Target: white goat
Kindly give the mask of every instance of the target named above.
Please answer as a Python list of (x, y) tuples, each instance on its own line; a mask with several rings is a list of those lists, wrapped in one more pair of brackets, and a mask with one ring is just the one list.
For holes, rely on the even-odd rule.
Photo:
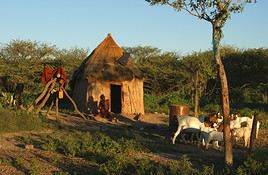
[(218, 132), (216, 129), (216, 128), (207, 127), (203, 126), (201, 126), (200, 131), (201, 129), (201, 134), (200, 139), (202, 139), (203, 146), (206, 146), (206, 149), (208, 149), (209, 144), (212, 140), (213, 141), (213, 145), (215, 145), (217, 149), (218, 147), (219, 149), (218, 141), (223, 141), (223, 134), (222, 132)]
[[(235, 142), (236, 144), (239, 138), (243, 138), (244, 142), (244, 146), (247, 147), (249, 147), (251, 133), (252, 129), (252, 125), (253, 121), (251, 120), (247, 120), (249, 121), (246, 121), (247, 126), (239, 128), (236, 128), (232, 130), (232, 134), (235, 139)], [(257, 121), (256, 132), (256, 139), (258, 138), (258, 134), (260, 125), (260, 121)]]
[(180, 133), (183, 130), (188, 128), (199, 129), (200, 129), (200, 125), (202, 124), (199, 120), (198, 118), (194, 117), (186, 116), (188, 117), (182, 117), (178, 118), (178, 128), (172, 140), (172, 143), (175, 144), (175, 141), (177, 137)]
[(238, 138), (243, 138), (244, 142), (244, 146), (246, 147), (250, 147), (249, 146), (251, 131), (251, 127), (247, 126), (248, 127), (236, 128), (232, 130), (232, 134), (235, 139), (235, 144), (237, 144), (237, 141), (240, 139)]
[(206, 127), (203, 123), (200, 127), (200, 133), (201, 131), (200, 138), (202, 141), (203, 146), (205, 146), (205, 140), (209, 139), (208, 138), (209, 133), (213, 131), (216, 131), (216, 128)]
[(206, 146), (206, 149), (208, 149), (209, 144), (212, 140), (214, 142), (217, 149), (219, 148), (218, 142), (220, 141), (223, 142), (223, 132), (216, 131), (212, 131), (208, 133), (208, 137), (206, 141), (205, 139)]

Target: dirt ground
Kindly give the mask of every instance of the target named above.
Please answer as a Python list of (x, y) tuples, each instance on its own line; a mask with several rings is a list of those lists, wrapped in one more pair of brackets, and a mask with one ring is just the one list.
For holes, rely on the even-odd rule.
[[(157, 150), (152, 149), (150, 153), (144, 153), (148, 157), (158, 162), (167, 163), (171, 160), (180, 158), (181, 156), (186, 154), (196, 167), (206, 164), (213, 164), (217, 167), (221, 167), (223, 163), (223, 152), (218, 150), (211, 149), (207, 150), (194, 144), (177, 143), (176, 145), (171, 145), (169, 140), (166, 140), (168, 129), (168, 116), (164, 114), (147, 114), (143, 116), (140, 116), (139, 121), (134, 119), (135, 116), (116, 116), (116, 120), (112, 121), (107, 120), (100, 117), (96, 117), (95, 120), (88, 120), (86, 121), (78, 117), (71, 116), (66, 114), (61, 114), (58, 121), (63, 125), (86, 131), (99, 130), (104, 126), (114, 128), (112, 127), (132, 126), (136, 130), (140, 132), (148, 133), (156, 138), (155, 143)], [(81, 158), (67, 158), (60, 154), (43, 150), (38, 148), (34, 148), (26, 149), (17, 138), (21, 136), (25, 136), (29, 135), (33, 137), (39, 134), (46, 133), (52, 133), (55, 131), (47, 129), (41, 132), (28, 132), (8, 133), (0, 135), (0, 175), (8, 175), (12, 174), (16, 175), (25, 174), (54, 174), (63, 170), (78, 166), (84, 174), (92, 174), (96, 171), (97, 165), (96, 163), (86, 161)], [(268, 145), (268, 129), (261, 128), (259, 138), (256, 142), (256, 148), (267, 147)], [(247, 149), (239, 147), (234, 149), (234, 158), (235, 162), (238, 162), (248, 153)], [(55, 116), (51, 115), (50, 119), (55, 121)], [(54, 163), (61, 158), (61, 163)], [(161, 141), (157, 142), (158, 137)], [(34, 172), (36, 169), (39, 173)], [(54, 160), (50, 160), (52, 156)], [(28, 169), (32, 166), (31, 170)]]

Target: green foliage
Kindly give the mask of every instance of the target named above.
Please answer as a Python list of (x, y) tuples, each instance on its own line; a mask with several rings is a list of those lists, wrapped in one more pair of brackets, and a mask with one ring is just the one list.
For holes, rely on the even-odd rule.
[(188, 174), (197, 175), (213, 175), (214, 173), (214, 167), (212, 166), (205, 166), (200, 170), (198, 170), (192, 167), (192, 163), (190, 161), (187, 157), (188, 156), (182, 156), (181, 159), (172, 161), (171, 163), (164, 165), (156, 162), (146, 157), (142, 158), (138, 158), (125, 157), (121, 155), (117, 155), (115, 158), (108, 161), (100, 166), (99, 170), (104, 174), (114, 175), (115, 174), (126, 174), (149, 175), (162, 175), (166, 174), (175, 175), (190, 175)]
[(25, 107), (29, 107), (34, 101), (38, 96), (39, 94), (27, 92), (23, 94), (23, 103)]
[(214, 175), (214, 165), (210, 166), (203, 166), (203, 170), (199, 171), (198, 175)]
[(52, 175), (69, 175), (69, 173), (67, 172), (56, 172)]
[[(68, 49), (70, 50), (63, 49), (59, 49), (54, 46), (50, 46), (47, 44), (34, 41), (14, 40), (9, 43), (2, 46), (0, 50), (0, 77), (7, 76), (9, 77), (9, 81), (13, 82), (13, 87), (17, 83), (25, 83), (25, 92), (39, 92), (42, 90), (42, 86), (40, 82), (41, 73), (43, 68), (43, 64), (47, 64), (51, 67), (55, 68), (60, 66), (65, 68), (69, 78), (70, 78), (75, 68), (77, 68), (86, 57), (88, 53), (86, 49), (78, 48)], [(0, 82), (0, 88), (3, 86)], [(14, 87), (12, 88), (14, 91)]]
[(161, 50), (157, 48), (153, 48), (148, 46), (144, 47), (137, 46), (139, 47), (127, 48), (126, 47), (126, 51), (130, 53), (132, 57), (137, 64), (140, 69), (143, 73), (144, 77), (144, 86), (145, 92), (152, 94), (157, 94), (157, 95), (161, 94), (166, 91), (174, 90), (178, 90), (179, 88), (178, 86), (180, 79), (177, 67), (178, 65), (179, 56), (177, 53), (169, 52), (161, 52)]
[(267, 165), (268, 161), (268, 156), (267, 158), (268, 151), (268, 147), (265, 147), (261, 148), (255, 151), (253, 156), (253, 160), (254, 159), (260, 162), (266, 162)]
[[(135, 141), (131, 139), (120, 138), (116, 140), (113, 139), (109, 136), (102, 133), (97, 132), (92, 134), (93, 133), (85, 133), (77, 132), (72, 134), (66, 134), (62, 136), (52, 135), (42, 138), (42, 143), (41, 147), (46, 150), (52, 151), (61, 152), (67, 156), (77, 156), (86, 158), (91, 159), (95, 158), (99, 162), (105, 162), (110, 158), (114, 157), (118, 154), (128, 154), (135, 151), (139, 150), (141, 146)], [(94, 156), (91, 155), (96, 155)]]
[(113, 175), (122, 174), (124, 171), (128, 166), (128, 158), (123, 156), (124, 155), (119, 154), (117, 155), (112, 159), (111, 159), (104, 163), (100, 165), (99, 170), (102, 174), (111, 175)]
[(246, 116), (251, 118), (254, 114), (254, 111), (248, 108), (243, 108), (238, 111), (241, 113), (241, 116)]
[(259, 162), (255, 160), (251, 157), (249, 157), (244, 163), (237, 168), (237, 174), (240, 175), (260, 175), (267, 174), (268, 172), (268, 162)]
[(152, 112), (159, 111), (159, 107), (158, 100), (157, 96), (152, 95), (148, 94), (144, 94), (144, 98), (145, 112)]
[(197, 93), (201, 95), (204, 91), (206, 89), (208, 80), (217, 78), (216, 77), (216, 68), (213, 59), (213, 54), (210, 50), (205, 52), (195, 52), (188, 55), (184, 57), (179, 61), (180, 74), (183, 79), (183, 86), (186, 91), (191, 94), (197, 89)]
[(71, 135), (66, 135), (68, 136), (65, 136), (62, 140), (61, 144), (63, 151), (66, 156), (70, 156), (74, 157), (80, 150), (80, 144), (79, 140), (75, 137)]
[(162, 107), (168, 107), (168, 106), (173, 104), (184, 105), (189, 104), (190, 102), (186, 100), (185, 99), (181, 94), (174, 92), (172, 93), (170, 93), (162, 96), (159, 100), (159, 105)]
[(167, 113), (169, 105), (175, 104), (182, 105), (190, 105), (191, 107), (191, 102), (184, 97), (182, 96), (184, 95), (177, 93), (179, 92), (173, 92), (166, 94), (157, 96), (149, 94), (144, 94), (144, 100), (145, 108), (145, 112), (162, 112)]
[(191, 174), (195, 174), (197, 173), (195, 169), (192, 167), (192, 163), (190, 162), (188, 157), (185, 155), (183, 155), (180, 159), (180, 160), (173, 162), (170, 166), (170, 170), (172, 175), (179, 174), (184, 175)]
[(1, 122), (0, 123), (0, 132), (8, 132), (25, 131), (40, 130), (44, 128), (45, 124), (43, 120), (39, 117), (34, 114), (25, 112), (26, 111), (12, 111), (4, 109), (0, 109), (0, 121), (3, 121)]
[(31, 160), (30, 162), (30, 166), (29, 173), (31, 175), (38, 175), (42, 173), (40, 170), (40, 165), (38, 161), (34, 159), (35, 160)]
[(143, 158), (145, 159), (142, 159), (138, 160), (136, 164), (137, 164), (136, 169), (135, 167), (136, 174), (141, 175), (163, 175), (165, 174), (165, 170), (163, 166), (153, 161), (152, 161), (149, 159)]
[(267, 119), (265, 120), (264, 121), (261, 126), (263, 128), (268, 129), (268, 120)]
[(13, 161), (12, 159), (4, 157), (1, 157), (0, 160), (0, 165), (12, 165)]
[(45, 150), (50, 151), (54, 151), (52, 152), (56, 151), (56, 148), (57, 150), (59, 144), (59, 140), (55, 138), (48, 136), (44, 139), (44, 144), (42, 144), (42, 148)]
[(32, 144), (33, 142), (33, 138), (32, 140), (31, 136), (24, 136), (20, 137), (17, 139), (25, 144)]
[[(197, 88), (198, 89), (202, 104), (220, 103), (219, 96), (219, 84), (215, 79), (215, 67), (212, 63), (213, 51), (196, 52), (182, 57), (178, 54), (173, 52), (162, 52), (160, 49), (148, 46), (143, 47), (139, 46), (125, 49), (130, 53), (132, 57), (144, 74), (145, 80), (144, 84), (145, 94), (144, 98), (145, 104), (145, 111), (150, 112), (167, 112), (169, 104), (173, 103), (184, 104), (193, 104), (192, 97), (194, 93), (195, 85), (193, 81), (197, 71), (199, 82)], [(69, 79), (73, 72), (80, 64), (87, 55), (87, 50), (81, 48), (65, 49), (59, 49), (54, 46), (33, 41), (14, 40), (7, 44), (4, 44), (0, 51), (0, 78), (7, 75), (13, 87), (16, 83), (21, 82), (25, 84), (25, 90), (23, 98), (23, 103), (25, 107), (29, 106), (42, 90), (43, 86), (40, 82), (40, 76), (44, 63), (54, 67), (63, 66), (67, 72)], [(267, 67), (268, 49), (249, 49), (243, 50), (227, 46), (220, 49), (224, 64), (226, 69), (230, 87), (230, 98), (231, 103), (234, 108), (256, 108), (268, 110), (263, 108), (264, 104), (268, 103), (267, 86)], [(7, 96), (0, 96), (0, 108), (14, 108), (11, 103), (12, 93), (6, 93)], [(0, 88), (4, 90), (2, 82), (0, 81)], [(13, 92), (14, 87), (8, 89)], [(249, 104), (257, 104), (254, 106), (249, 106)]]
[(221, 106), (218, 104), (207, 104), (201, 109), (207, 113), (216, 113), (220, 111), (221, 111)]

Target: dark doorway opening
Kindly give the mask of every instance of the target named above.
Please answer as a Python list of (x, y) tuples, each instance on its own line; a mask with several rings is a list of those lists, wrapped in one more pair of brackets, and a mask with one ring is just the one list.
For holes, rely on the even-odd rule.
[(122, 86), (120, 85), (115, 85), (111, 84), (111, 112), (116, 113), (116, 114), (121, 113), (122, 109), (121, 94), (122, 96), (121, 91)]

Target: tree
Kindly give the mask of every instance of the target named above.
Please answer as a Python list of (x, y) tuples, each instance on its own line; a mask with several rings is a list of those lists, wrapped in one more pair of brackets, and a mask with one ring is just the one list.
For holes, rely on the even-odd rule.
[(37, 92), (41, 89), (40, 78), (41, 73), (43, 68), (43, 64), (47, 64), (55, 68), (60, 66), (64, 67), (69, 77), (76, 67), (78, 67), (88, 54), (87, 50), (82, 48), (63, 49), (59, 49), (53, 45), (51, 46), (47, 44), (34, 41), (26, 40), (13, 40), (6, 44), (3, 44), (0, 50), (0, 79), (7, 77), (11, 80), (17, 83), (25, 83), (25, 91), (33, 92)]
[(231, 16), (232, 13), (240, 13), (246, 3), (251, 2), (251, 0), (241, 1), (243, 0), (145, 0), (152, 5), (156, 5), (158, 4), (163, 5), (167, 5), (173, 8), (178, 11), (184, 10), (188, 12), (189, 14), (198, 18), (206, 21), (210, 23), (212, 28), (212, 42), (214, 55), (214, 59), (217, 65), (219, 80), (220, 78), (221, 90), (222, 106), (224, 118), (224, 131), (225, 163), (228, 167), (233, 165), (233, 155), (231, 138), (230, 125), (229, 113), (230, 109), (229, 104), (229, 98), (228, 83), (223, 63), (222, 62), (220, 52), (220, 43), (222, 36), (222, 30), (226, 22)]
[(12, 40), (12, 41), (2, 48), (1, 49), (0, 58), (13, 62), (17, 62), (17, 63), (23, 60), (31, 60), (29, 59), (35, 60), (33, 59), (37, 60), (49, 58), (54, 53), (56, 49), (54, 46), (50, 46), (44, 43), (40, 43), (35, 41), (23, 40)]
[(129, 47), (124, 49), (131, 54), (132, 59), (136, 62), (138, 66), (143, 73), (144, 77), (144, 88), (146, 93), (157, 95), (161, 95), (165, 94), (170, 91), (175, 91), (179, 89), (180, 81), (181, 80), (177, 70), (179, 57), (176, 53), (170, 52), (166, 52), (162, 53), (160, 49), (148, 46), (143, 47), (139, 46), (137, 47)]
[(212, 52), (196, 52), (183, 58), (180, 62), (179, 66), (180, 70), (181, 77), (183, 77), (184, 81), (184, 86), (191, 92), (194, 97), (194, 116), (198, 118), (199, 100), (201, 95), (202, 95), (206, 88), (207, 83), (209, 79), (214, 79), (216, 74), (215, 71), (212, 60)]

